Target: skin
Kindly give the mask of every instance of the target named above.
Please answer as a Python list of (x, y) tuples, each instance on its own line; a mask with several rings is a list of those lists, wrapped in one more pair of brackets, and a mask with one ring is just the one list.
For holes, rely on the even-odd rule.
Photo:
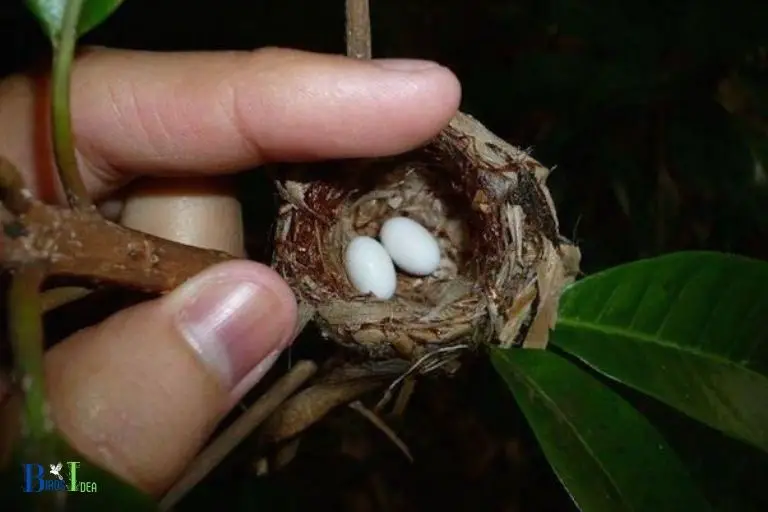
[[(385, 156), (409, 150), (428, 140), (447, 124), (458, 108), (461, 87), (453, 73), (435, 64), (416, 61), (371, 62), (281, 49), (263, 49), (252, 52), (186, 53), (176, 54), (92, 49), (78, 58), (73, 77), (73, 122), (84, 182), (95, 200), (106, 200), (138, 176), (177, 178), (179, 185), (232, 173), (274, 161), (306, 161), (335, 158)], [(265, 372), (277, 354), (294, 340), (296, 303), (288, 286), (269, 267), (243, 260), (215, 266), (167, 296), (119, 312), (100, 325), (84, 329), (50, 350), (46, 356), (46, 374), (54, 421), (72, 445), (90, 459), (158, 497), (173, 483), (224, 415)], [(178, 319), (179, 306), (200, 299), (215, 301), (204, 285), (222, 281), (252, 284), (246, 301), (269, 301), (269, 316), (258, 327), (238, 336), (238, 378), (228, 381), (192, 349)], [(61, 200), (52, 165), (45, 106), (46, 90), (40, 76), (18, 75), (0, 82), (0, 151), (18, 166), (34, 193), (47, 200)], [(151, 221), (162, 227), (168, 216), (160, 214)], [(5, 421), (14, 400), (5, 399)]]

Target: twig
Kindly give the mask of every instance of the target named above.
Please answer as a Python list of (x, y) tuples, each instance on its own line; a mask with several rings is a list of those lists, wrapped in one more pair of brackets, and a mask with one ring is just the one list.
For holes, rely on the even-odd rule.
[(296, 456), (302, 440), (301, 436), (292, 439), (279, 448), (274, 458), (274, 461), (272, 465), (274, 471), (278, 471), (287, 466)]
[(83, 0), (69, 0), (65, 5), (61, 32), (53, 40), (55, 48), (51, 81), (51, 116), (53, 148), (59, 174), (69, 204), (74, 210), (98, 212), (92, 202), (82, 180), (77, 163), (70, 111), (70, 84), (71, 70), (77, 38), (77, 32)]
[(415, 462), (407, 446), (387, 424), (373, 412), (368, 409), (358, 400), (357, 400), (349, 404), (349, 407), (359, 413), (385, 434), (406, 457), (411, 462)]
[(370, 59), (372, 55), (371, 42), (371, 32), (369, 0), (346, 0), (346, 48), (347, 56), (362, 59)]
[(165, 495), (160, 503), (160, 510), (168, 510), (172, 507), (213, 469), (244, 439), (292, 394), (311, 377), (315, 374), (317, 367), (312, 361), (300, 361), (290, 371), (278, 381), (255, 403), (224, 432), (199, 454), (184, 474)]
[(404, 380), (401, 388), (392, 410), (391, 414), (395, 416), (402, 416), (414, 392), (416, 384), (416, 381), (412, 376)]
[(462, 344), (439, 349), (426, 354), (418, 359), (406, 372), (392, 382), (374, 409), (377, 413), (381, 411), (392, 398), (394, 390), (403, 381), (416, 373), (427, 373), (434, 368), (429, 366), (436, 362), (440, 365), (444, 364), (443, 356), (446, 354), (467, 349), (468, 345)]

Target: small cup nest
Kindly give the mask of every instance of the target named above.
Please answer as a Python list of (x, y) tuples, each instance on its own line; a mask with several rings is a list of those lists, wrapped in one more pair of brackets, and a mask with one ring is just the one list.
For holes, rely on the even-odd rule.
[[(374, 360), (406, 359), (412, 363), (436, 353), (448, 354), (488, 343), (507, 347), (544, 348), (554, 322), (561, 290), (577, 275), (580, 256), (577, 247), (559, 235), (556, 212), (545, 182), (549, 171), (526, 153), (500, 139), (467, 114), (458, 114), (446, 129), (424, 147), (394, 158), (337, 162), (309, 169), (300, 165), (281, 174), (277, 182), (282, 201), (275, 232), (274, 266), (295, 291), (303, 318), (314, 320), (323, 335)], [(427, 277), (416, 277), (398, 272), (396, 296), (387, 301), (359, 294), (346, 275), (343, 257), (348, 242), (357, 235), (377, 236), (381, 223), (393, 216), (408, 216), (425, 226), (438, 240), (443, 254), (438, 271)]]

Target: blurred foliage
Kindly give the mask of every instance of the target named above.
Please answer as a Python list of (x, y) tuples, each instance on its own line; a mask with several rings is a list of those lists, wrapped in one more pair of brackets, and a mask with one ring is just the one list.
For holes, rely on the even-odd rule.
[[(709, 0), (614, 2), (606, 0), (442, 0), (372, 0), (374, 56), (434, 58), (456, 71), (464, 87), (463, 109), (479, 118), (494, 132), (520, 146), (531, 147), (536, 158), (555, 169), (549, 181), (559, 212), (562, 231), (581, 245), (585, 273), (637, 259), (687, 249), (720, 250), (768, 260), (768, 30), (768, 3), (757, 0), (734, 0), (726, 4)], [(282, 473), (263, 481), (250, 472), (254, 451), (243, 448), (187, 500), (182, 509), (241, 497), (254, 508), (269, 498), (258, 491), (266, 488), (282, 508), (328, 505), (349, 510), (381, 510), (387, 498), (397, 510), (417, 510), (433, 506), (446, 510), (466, 510), (470, 503), (484, 510), (567, 510), (571, 505), (543, 458), (520, 411), (511, 406), (484, 364), (453, 381), (421, 384), (408, 415), (396, 425), (416, 456), (416, 463), (408, 466), (394, 449), (350, 410), (337, 411), (303, 443), (297, 460)], [(296, 0), (227, 1), (131, 0), (83, 40), (91, 44), (151, 50), (247, 49), (270, 45), (343, 53), (343, 2)], [(698, 478), (707, 480), (708, 499), (722, 510), (764, 510), (765, 494), (760, 488), (767, 464), (747, 448), (648, 400), (635, 397), (635, 406), (660, 420), (655, 422)], [(49, 61), (47, 41), (19, 1), (0, 6), (0, 40), (3, 46), (0, 73), (6, 74)], [(261, 225), (274, 206), (262, 175), (244, 174), (246, 225)], [(368, 434), (364, 449), (342, 450), (361, 430)]]

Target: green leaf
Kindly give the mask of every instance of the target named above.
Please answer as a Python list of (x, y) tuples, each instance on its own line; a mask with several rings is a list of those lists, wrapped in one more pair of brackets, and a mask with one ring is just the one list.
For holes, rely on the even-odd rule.
[(122, 4), (124, 0), (85, 0), (78, 26), (78, 35), (81, 36), (95, 28), (111, 16), (114, 11)]
[(657, 429), (676, 453), (713, 507), (724, 512), (763, 512), (768, 510), (768, 495), (764, 488), (764, 482), (768, 481), (768, 456), (752, 446), (735, 439), (690, 418), (646, 395), (624, 390), (633, 404)]
[[(3, 505), (3, 510), (16, 510), (113, 511), (137, 512), (158, 510), (158, 506), (150, 497), (113, 475), (90, 462), (74, 450), (58, 434), (52, 434), (56, 441), (56, 456), (50, 455), (32, 459), (27, 454), (30, 450), (17, 449), (10, 464), (0, 473), (0, 501)], [(58, 479), (49, 472), (49, 465), (63, 463), (60, 472), (63, 479), (61, 484), (69, 488), (72, 484), (72, 463), (76, 464), (74, 471), (75, 490), (34, 492), (40, 488), (40, 480), (36, 477), (41, 470), (40, 477), (53, 483)], [(28, 472), (33, 476), (27, 480)]]
[(549, 462), (579, 508), (584, 511), (674, 511), (687, 510), (706, 511), (712, 508), (698, 490), (681, 462), (650, 423), (627, 402), (591, 375), (552, 352), (515, 349), (493, 349), (491, 355), (493, 365), (505, 380), (531, 426)]
[[(38, 19), (49, 38), (55, 41), (61, 30), (67, 0), (26, 0), (26, 5)], [(83, 0), (83, 4), (78, 25), (78, 36), (81, 36), (93, 29), (104, 21), (122, 4), (124, 0)]]
[(572, 354), (603, 374), (653, 397), (714, 428), (768, 451), (768, 347), (768, 264), (739, 256), (710, 252), (682, 252), (623, 265), (588, 277), (570, 286), (563, 295), (557, 324), (551, 339), (553, 344)]

